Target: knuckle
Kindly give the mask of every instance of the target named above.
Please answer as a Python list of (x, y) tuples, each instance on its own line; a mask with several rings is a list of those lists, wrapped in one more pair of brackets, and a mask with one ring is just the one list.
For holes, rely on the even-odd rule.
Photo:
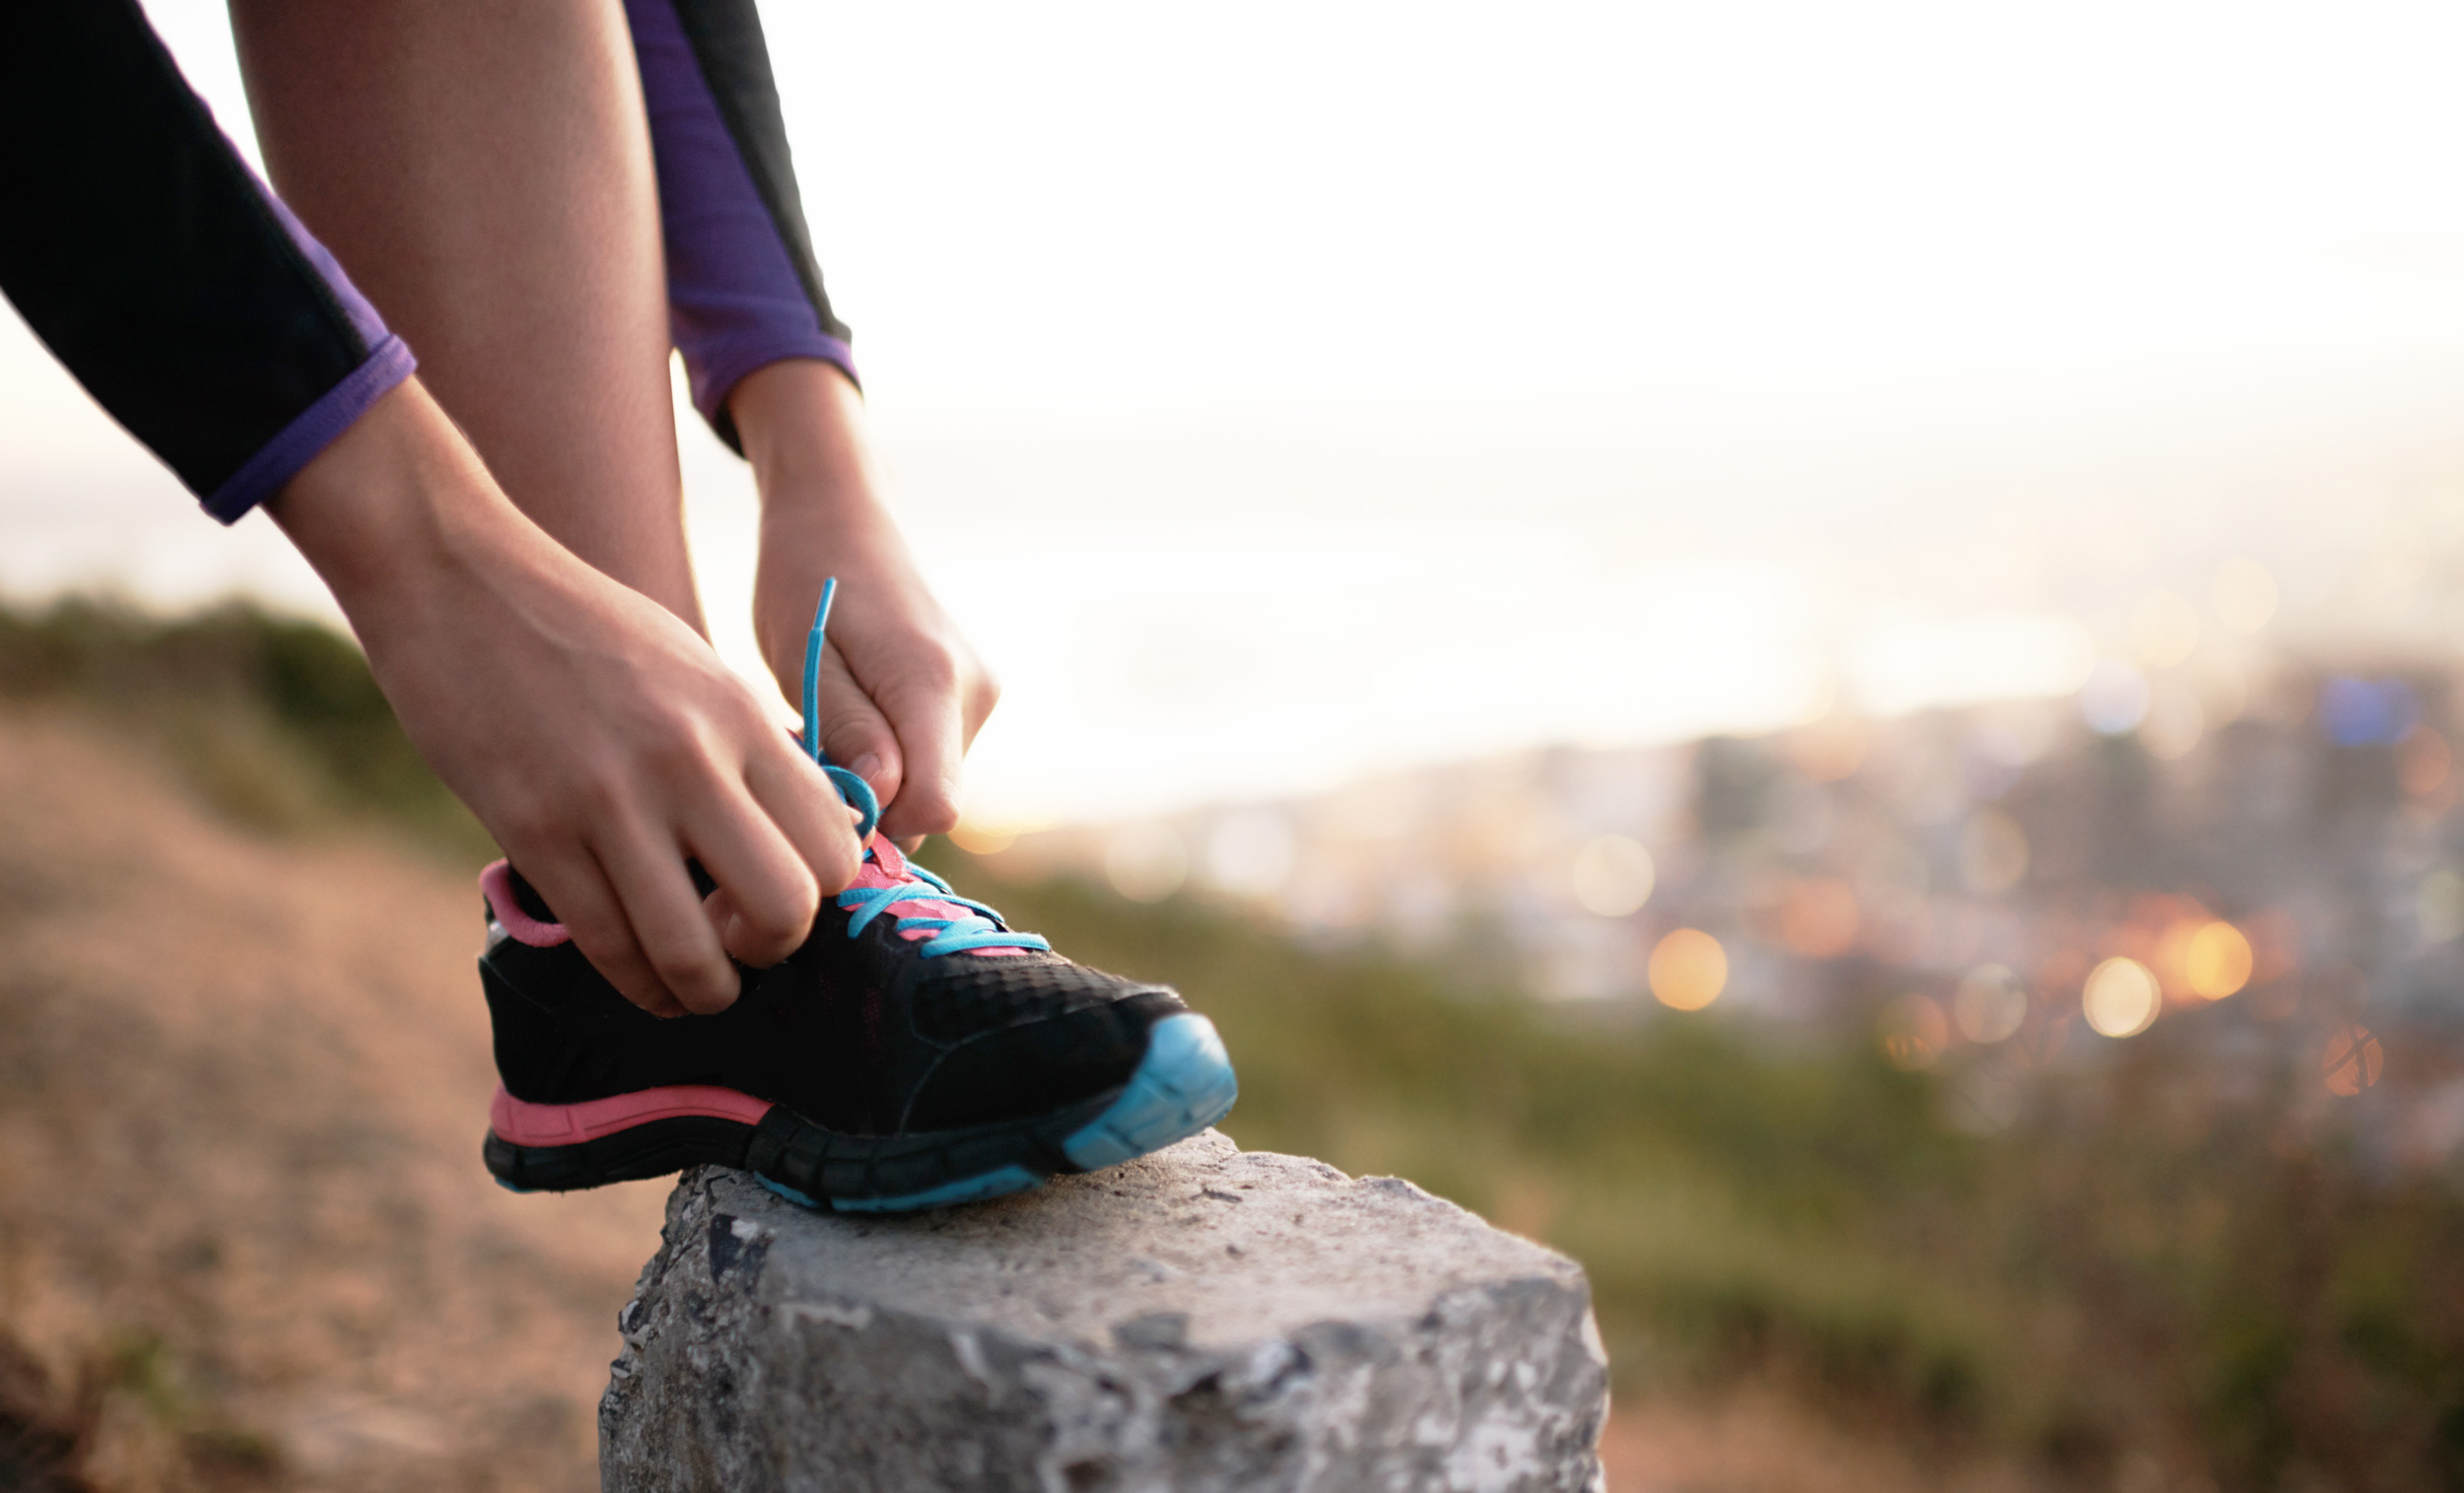
[(584, 824), (605, 823), (619, 812), (628, 797), (625, 774), (610, 765), (596, 764), (577, 774), (569, 782), (568, 793), (575, 810)]
[(499, 809), (491, 815), (488, 827), (509, 854), (526, 853), (555, 841), (561, 827), (555, 814), (536, 799), (525, 797), (513, 806)]
[(959, 691), (963, 672), (957, 655), (945, 646), (934, 645), (921, 650), (918, 654), (905, 661), (899, 671), (896, 683), (888, 693), (900, 698), (924, 697), (946, 697)]
[(746, 929), (764, 943), (794, 943), (808, 932), (820, 907), (819, 885), (810, 874), (798, 874), (770, 896), (739, 907)]
[(933, 834), (945, 833), (956, 826), (959, 816), (957, 799), (944, 783), (919, 784), (901, 799), (901, 831), (909, 833)]
[(690, 958), (661, 959), (653, 957), (653, 965), (666, 986), (687, 1009), (704, 1015), (726, 1008), (736, 998), (738, 982), (732, 968), (723, 963)]
[(710, 763), (710, 753), (703, 733), (689, 721), (672, 720), (662, 723), (662, 728), (648, 733), (637, 747), (638, 757), (644, 767), (661, 779), (671, 781), (685, 780), (700, 776)]

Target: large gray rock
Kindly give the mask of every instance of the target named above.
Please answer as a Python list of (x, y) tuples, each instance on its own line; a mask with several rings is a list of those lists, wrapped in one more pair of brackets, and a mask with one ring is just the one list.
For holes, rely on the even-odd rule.
[(620, 1320), (626, 1340), (601, 1409), (602, 1483), (610, 1490), (1589, 1490), (1601, 1486), (1595, 1446), (1606, 1412), (1606, 1365), (1580, 1267), (1396, 1179), (1353, 1180), (1320, 1162), (1239, 1149), (1211, 1131), (1149, 1158), (995, 1202), (899, 1219), (818, 1214), (776, 1198), (742, 1173), (709, 1167), (686, 1174), (671, 1196), (663, 1244)]

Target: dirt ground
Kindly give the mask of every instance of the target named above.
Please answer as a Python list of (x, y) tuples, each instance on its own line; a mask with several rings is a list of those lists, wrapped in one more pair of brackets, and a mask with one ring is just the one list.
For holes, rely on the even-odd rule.
[(96, 1488), (578, 1489), (595, 1487), (595, 1401), (618, 1344), (613, 1319), (655, 1242), (665, 1188), (651, 1183), (571, 1197), (517, 1197), (496, 1188), (477, 1159), (494, 1074), (472, 962), (480, 936), (479, 898), (466, 880), (376, 843), (307, 846), (256, 841), (201, 814), (141, 763), (76, 723), (0, 715), (0, 1485), (14, 1418), (25, 1447), (49, 1439)]
[[(256, 839), (201, 812), (144, 762), (79, 720), (0, 713), (0, 1488), (576, 1491), (595, 1487), (595, 1405), (634, 1275), (655, 1247), (665, 1186), (651, 1183), (566, 1197), (516, 1197), (494, 1187), (477, 1160), (494, 1074), (472, 962), (480, 936), (479, 900), (469, 880), (377, 840), (305, 845)], [(1709, 1405), (1621, 1405), (1604, 1447), (1615, 1493), (1887, 1493), (1938, 1485), (1906, 1458), (1765, 1398), (1742, 1395)]]

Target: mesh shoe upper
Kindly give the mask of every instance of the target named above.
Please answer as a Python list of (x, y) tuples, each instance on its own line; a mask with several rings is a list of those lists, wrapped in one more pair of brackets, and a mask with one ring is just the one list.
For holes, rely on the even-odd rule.
[[(1096, 971), (1043, 951), (1029, 934), (1008, 945), (988, 942), (1008, 931), (982, 908), (914, 878), (894, 848), (873, 841), (865, 884), (823, 910), (807, 942), (779, 967), (744, 973), (744, 991), (729, 1010), (717, 1015), (656, 1019), (623, 999), (568, 941), (549, 945), (513, 936), (510, 921), (553, 922), (546, 907), (517, 877), (505, 878), (518, 909), (491, 908), (491, 942), (480, 963), (495, 1024), (500, 1073), (513, 1096), (537, 1104), (571, 1104), (667, 1084), (718, 1084), (779, 1103), (817, 1124), (848, 1134), (892, 1135), (1030, 1120), (1121, 1087), (1136, 1068), (1153, 1023), (1187, 1008), (1171, 990)], [(958, 949), (929, 954), (936, 939), (960, 942)]]

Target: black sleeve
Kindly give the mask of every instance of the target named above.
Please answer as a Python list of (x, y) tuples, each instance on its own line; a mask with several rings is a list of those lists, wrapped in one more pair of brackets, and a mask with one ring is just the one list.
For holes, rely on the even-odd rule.
[(134, 0), (19, 0), (0, 10), (0, 287), (36, 334), (123, 426), (161, 457), (219, 519), (233, 521), (273, 492), (412, 370), (415, 363), (323, 249), (255, 178), (182, 78)]

